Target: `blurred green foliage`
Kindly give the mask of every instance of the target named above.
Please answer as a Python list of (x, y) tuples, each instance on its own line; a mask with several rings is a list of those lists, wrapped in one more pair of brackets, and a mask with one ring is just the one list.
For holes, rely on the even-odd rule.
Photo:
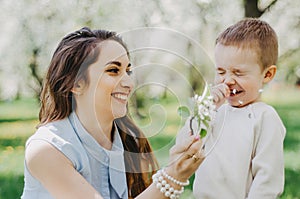
[(24, 148), (26, 140), (30, 135), (34, 133), (36, 124), (37, 125), (38, 122), (37, 118), (38, 114), (38, 102), (34, 99), (23, 99), (21, 100), (0, 102), (0, 199), (12, 199), (19, 198), (22, 192), (23, 186), (24, 155)]

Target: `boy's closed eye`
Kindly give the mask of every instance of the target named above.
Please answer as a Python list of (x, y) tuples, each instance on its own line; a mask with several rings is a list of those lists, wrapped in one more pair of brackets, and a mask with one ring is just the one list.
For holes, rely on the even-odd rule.
[(241, 72), (235, 72), (233, 73), (237, 76), (243, 76), (243, 73)]
[(222, 75), (223, 75), (227, 72), (224, 70), (218, 69), (217, 72), (217, 74)]
[(233, 74), (238, 77), (246, 75), (247, 72), (243, 70), (235, 70), (234, 69)]

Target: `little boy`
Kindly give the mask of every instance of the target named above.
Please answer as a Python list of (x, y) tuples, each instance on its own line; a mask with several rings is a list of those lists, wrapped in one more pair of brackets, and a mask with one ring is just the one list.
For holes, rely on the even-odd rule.
[[(205, 149), (207, 151), (214, 147), (200, 166), (195, 175), (195, 179), (193, 189), (194, 194), (197, 199), (203, 198), (214, 199), (271, 199), (279, 197), (283, 191), (284, 183), (284, 172), (283, 143), (285, 135), (285, 128), (281, 120), (275, 110), (270, 106), (260, 101), (260, 95), (263, 90), (263, 86), (272, 80), (276, 73), (276, 63), (278, 56), (278, 43), (276, 34), (272, 28), (265, 22), (258, 19), (247, 18), (231, 26), (219, 35), (216, 41), (215, 54), (215, 65), (216, 71), (215, 82), (215, 86), (212, 90), (212, 94), (217, 107), (217, 112), (215, 120), (212, 125), (212, 131), (206, 142)], [(229, 103), (224, 104), (225, 100)]]

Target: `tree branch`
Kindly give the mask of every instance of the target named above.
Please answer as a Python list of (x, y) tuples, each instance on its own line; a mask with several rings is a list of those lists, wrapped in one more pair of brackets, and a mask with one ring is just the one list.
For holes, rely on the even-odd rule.
[(39, 76), (38, 71), (38, 63), (37, 61), (38, 55), (40, 51), (40, 49), (38, 48), (34, 48), (32, 51), (32, 55), (29, 65), (30, 71), (32, 76), (37, 83), (38, 83), (39, 89), (34, 89), (34, 90), (36, 94), (36, 96), (39, 96), (40, 89), (42, 88), (42, 84), (43, 78)]
[(262, 9), (261, 10), (258, 6), (258, 0), (245, 0), (245, 6), (244, 4), (245, 12), (245, 17), (254, 17), (258, 18), (266, 12), (270, 10), (272, 6), (273, 7), (276, 4), (277, 0), (273, 0), (266, 8)]
[(277, 0), (273, 0), (266, 8), (261, 11), (264, 13), (270, 10), (271, 8), (272, 7), (276, 4)]
[(278, 62), (281, 62), (286, 59), (290, 57), (295, 54), (295, 53), (300, 52), (300, 47), (292, 49), (287, 50), (285, 53), (284, 53), (278, 58)]

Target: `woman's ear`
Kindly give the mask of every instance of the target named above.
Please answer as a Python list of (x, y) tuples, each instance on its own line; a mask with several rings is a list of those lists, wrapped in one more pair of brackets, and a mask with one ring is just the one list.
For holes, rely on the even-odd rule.
[(269, 66), (269, 67), (265, 69), (263, 73), (264, 73), (264, 78), (263, 83), (267, 83), (271, 81), (275, 76), (277, 69), (278, 68), (274, 65), (273, 65)]
[(84, 81), (82, 80), (77, 81), (79, 82), (74, 83), (74, 85), (72, 89), (71, 90), (71, 91), (73, 94), (78, 96), (82, 94), (83, 92), (84, 85)]

